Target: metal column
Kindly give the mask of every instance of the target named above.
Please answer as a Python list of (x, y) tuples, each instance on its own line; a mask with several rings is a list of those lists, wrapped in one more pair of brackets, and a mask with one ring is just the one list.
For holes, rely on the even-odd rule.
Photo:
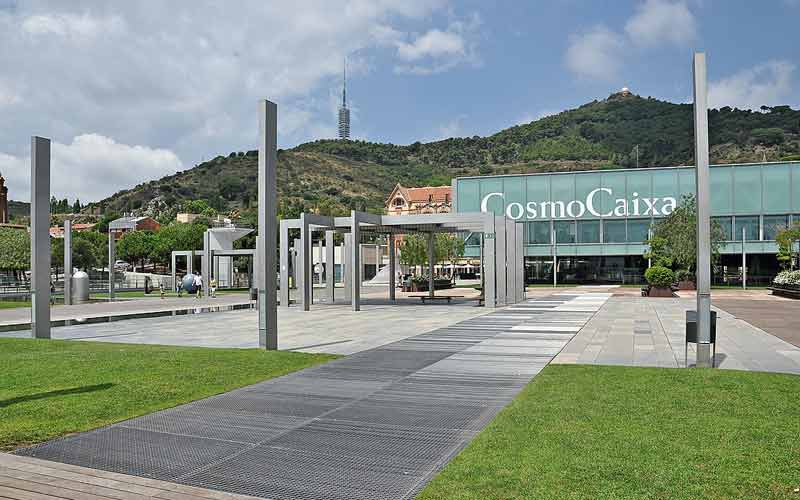
[(387, 237), (388, 244), (389, 266), (389, 299), (393, 301), (396, 300), (396, 266), (395, 262), (396, 258), (395, 239), (394, 234), (389, 234)]
[(325, 275), (325, 282), (327, 293), (327, 299), (332, 305), (335, 301), (335, 231), (331, 230), (325, 230), (325, 263), (324, 267)]
[(210, 247), (210, 234), (209, 230), (205, 230), (203, 237), (203, 254), (201, 262), (201, 274), (203, 282), (202, 296), (209, 297), (210, 280), (211, 260), (212, 259)]
[(289, 233), (288, 222), (285, 220), (280, 220), (280, 261), (279, 265), (280, 277), (280, 305), (283, 307), (290, 307), (290, 301), (289, 268)]
[(506, 263), (507, 258), (506, 249), (506, 225), (504, 217), (496, 217), (495, 224), (495, 243), (496, 247), (495, 260), (496, 300), (498, 305), (506, 305), (507, 278)]
[(696, 170), (697, 220), (697, 330), (698, 337), (697, 350), (697, 367), (711, 367), (710, 346), (710, 318), (711, 302), (710, 279), (711, 264), (710, 255), (710, 187), (707, 96), (707, 78), (705, 53), (695, 53), (693, 62), (694, 92), (695, 159)]
[(746, 266), (746, 230), (743, 226), (742, 231), (742, 287), (746, 290), (747, 275)]
[(557, 287), (557, 238), (556, 240), (557, 235), (555, 229), (552, 232), (552, 251), (553, 259), (552, 263), (553, 273), (553, 288)]
[(434, 233), (428, 233), (428, 266), (429, 276), (428, 285), (429, 291), (428, 295), (432, 297), (434, 296), (435, 284), (434, 274), (435, 258), (435, 251), (434, 247), (435, 243), (434, 238), (435, 237)]
[(482, 252), (483, 260), (482, 278), (483, 278), (484, 299), (486, 307), (495, 308), (497, 305), (496, 285), (495, 274), (496, 248), (495, 217), (488, 217), (484, 225), (483, 232), (483, 248)]
[(515, 222), (510, 219), (505, 219), (506, 247), (506, 295), (506, 304), (512, 304), (516, 303), (516, 292), (517, 284), (516, 280), (517, 276), (516, 269), (517, 265), (516, 248), (516, 237)]
[(114, 235), (109, 229), (108, 236), (108, 301), (114, 301), (114, 272), (116, 256), (115, 255), (115, 242)]
[(320, 285), (324, 284), (323, 283), (324, 268), (323, 261), (324, 261), (323, 238), (318, 239), (318, 262), (320, 265), (318, 276), (318, 280)]
[(259, 254), (257, 258), (258, 268), (259, 347), (267, 349), (278, 349), (277, 324), (277, 304), (276, 259), (277, 227), (276, 221), (277, 213), (277, 192), (276, 188), (277, 170), (277, 105), (267, 100), (261, 100), (258, 105), (259, 133), (258, 166), (258, 242)]
[(297, 273), (299, 297), (302, 303), (303, 311), (310, 311), (312, 287), (311, 253), (312, 247), (310, 240), (311, 234), (308, 221), (304, 212), (300, 217), (301, 224), (300, 231), (300, 240), (298, 256), (298, 271)]
[(350, 302), (352, 301), (351, 286), (351, 276), (350, 270), (352, 265), (351, 263), (352, 241), (352, 235), (348, 233), (344, 235), (342, 259), (342, 277), (344, 288), (344, 300)]
[(351, 243), (350, 260), (349, 262), (351, 266), (350, 272), (351, 278), (351, 303), (353, 311), (360, 311), (361, 266), (360, 249), (361, 245), (360, 220), (358, 212), (351, 210), (351, 235), (352, 239)]
[(72, 250), (72, 220), (68, 218), (64, 220), (64, 301), (64, 305), (71, 305), (72, 303)]
[(525, 272), (524, 241), (524, 225), (520, 223), (515, 223), (514, 226), (515, 232), (516, 254), (516, 261), (514, 265), (516, 276), (516, 292), (515, 301), (519, 303), (524, 301), (526, 293)]
[(51, 292), (50, 288), (51, 268), (51, 253), (49, 229), (50, 223), (50, 139), (33, 136), (31, 140), (31, 194), (30, 198), (31, 250), (31, 333), (33, 338), (51, 338), (50, 317), (50, 308)]

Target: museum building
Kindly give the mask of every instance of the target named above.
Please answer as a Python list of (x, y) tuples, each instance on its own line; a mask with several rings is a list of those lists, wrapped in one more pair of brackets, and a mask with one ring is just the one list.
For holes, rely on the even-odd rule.
[[(454, 212), (489, 212), (525, 223), (525, 269), (527, 283), (552, 283), (553, 253), (557, 258), (557, 278), (559, 283), (641, 283), (649, 262), (643, 258), (651, 224), (672, 212), (683, 196), (695, 193), (695, 172), (693, 166), (678, 167), (623, 169), (456, 178), (452, 182)], [(741, 284), (742, 253), (746, 255), (748, 284), (768, 283), (778, 271), (776, 233), (793, 223), (800, 223), (800, 162), (765, 162), (748, 164), (712, 165), (710, 170), (712, 217), (724, 230), (726, 240), (721, 249), (721, 258), (713, 273), (714, 284)], [(467, 241), (467, 254), (478, 252), (474, 241), (481, 235), (472, 234)]]

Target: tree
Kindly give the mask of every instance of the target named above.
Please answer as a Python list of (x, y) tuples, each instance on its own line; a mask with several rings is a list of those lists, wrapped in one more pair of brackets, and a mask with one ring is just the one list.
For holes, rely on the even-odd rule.
[(778, 245), (777, 259), (783, 268), (793, 270), (796, 262), (800, 262), (800, 249), (795, 251), (798, 241), (800, 241), (800, 224), (796, 224), (792, 227), (784, 228), (777, 233), (775, 238)]
[(166, 265), (170, 263), (171, 255), (171, 251), (182, 250), (200, 250), (203, 246), (203, 236), (208, 226), (196, 223), (188, 224), (173, 223), (160, 229), (155, 235), (151, 250), (149, 257), (156, 263)]
[[(697, 212), (696, 201), (693, 195), (685, 195), (675, 210), (668, 216), (655, 222), (652, 227), (652, 237), (645, 243), (650, 246), (645, 256), (653, 259), (655, 265), (661, 265), (667, 267), (675, 266), (692, 274), (696, 273), (697, 251)], [(710, 230), (711, 255), (712, 263), (718, 261), (721, 245), (725, 238), (724, 232), (720, 225), (712, 220)]]
[(24, 271), (28, 269), (30, 265), (30, 238), (27, 231), (9, 228), (0, 228), (0, 262), (0, 270), (13, 271)]
[(82, 207), (81, 203), (79, 199), (76, 199), (76, 200), (72, 207), (72, 212), (74, 213), (78, 213), (81, 211)]
[(142, 268), (144, 265), (144, 260), (149, 257), (153, 249), (155, 240), (154, 232), (146, 231), (131, 231), (124, 235), (117, 244), (116, 251), (118, 256), (123, 259), (127, 260), (131, 262), (139, 261)]
[[(454, 261), (464, 255), (465, 241), (459, 234), (440, 233), (436, 235), (435, 250), (437, 261), (448, 261), (452, 266)], [(455, 280), (455, 276), (453, 273), (452, 279)]]
[(80, 238), (76, 238), (73, 243), (72, 250), (72, 259), (73, 267), (86, 271), (97, 267), (100, 261), (98, 258), (97, 251), (90, 241), (91, 240)]
[(420, 234), (413, 234), (409, 235), (405, 235), (400, 248), (400, 262), (405, 265), (413, 267), (424, 265), (427, 261), (427, 238)]

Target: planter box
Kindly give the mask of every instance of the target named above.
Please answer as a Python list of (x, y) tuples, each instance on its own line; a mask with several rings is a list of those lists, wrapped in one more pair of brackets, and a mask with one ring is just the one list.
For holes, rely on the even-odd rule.
[(774, 284), (768, 287), (772, 294), (789, 298), (800, 299), (800, 287), (796, 287), (791, 285), (776, 285)]
[(680, 290), (696, 290), (696, 283), (693, 281), (687, 280), (683, 280), (685, 281), (679, 281), (677, 284), (677, 288)]
[(648, 293), (648, 297), (665, 297), (670, 298), (674, 296), (672, 289), (668, 287), (651, 287)]

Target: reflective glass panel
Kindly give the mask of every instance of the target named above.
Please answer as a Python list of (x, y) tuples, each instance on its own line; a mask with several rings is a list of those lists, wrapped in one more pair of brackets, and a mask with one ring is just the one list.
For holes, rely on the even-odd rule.
[(626, 237), (625, 220), (605, 220), (603, 223), (603, 239), (605, 243), (622, 243), (626, 242)]
[(651, 222), (650, 219), (629, 219), (627, 222), (628, 242), (645, 242), (649, 237), (649, 230)]
[(789, 215), (775, 215), (773, 216), (764, 216), (763, 219), (763, 240), (774, 240), (777, 233), (781, 230), (789, 226)]
[(712, 221), (714, 221), (719, 224), (723, 231), (725, 241), (732, 241), (732, 217), (712, 217)]
[(741, 241), (744, 228), (746, 241), (755, 241), (759, 240), (759, 216), (736, 216), (734, 222), (734, 241)]
[(555, 221), (554, 225), (556, 233), (556, 240), (558, 244), (565, 243), (575, 243), (576, 239), (575, 234), (575, 221)]
[(528, 223), (528, 242), (531, 244), (551, 244), (551, 234), (550, 223), (547, 221), (537, 221)]
[(582, 221), (578, 221), (578, 243), (600, 243), (600, 220), (584, 220)]

